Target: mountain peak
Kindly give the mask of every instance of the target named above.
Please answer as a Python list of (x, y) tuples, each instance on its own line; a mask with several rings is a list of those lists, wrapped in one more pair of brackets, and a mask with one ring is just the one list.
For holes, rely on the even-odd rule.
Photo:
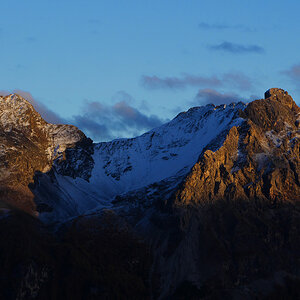
[(23, 130), (30, 131), (34, 128), (41, 126), (46, 126), (47, 122), (43, 120), (39, 113), (35, 110), (31, 103), (22, 97), (17, 94), (11, 94), (9, 95), (0, 97), (0, 126), (4, 128), (4, 131), (10, 131), (13, 129)]
[(244, 112), (244, 117), (250, 120), (257, 125), (262, 129), (268, 131), (274, 130), (276, 132), (280, 132), (284, 130), (287, 126), (293, 128), (293, 130), (296, 130), (298, 126), (298, 116), (300, 109), (289, 94), (282, 89), (274, 88), (267, 90), (265, 94), (265, 99), (257, 100), (250, 102)]
[(265, 92), (265, 99), (269, 99), (272, 100), (277, 101), (286, 106), (290, 109), (295, 112), (300, 112), (300, 108), (298, 107), (293, 99), (288, 93), (288, 92), (280, 88), (271, 88)]
[[(0, 96), (0, 99), (5, 102), (6, 105), (18, 105), (22, 104), (27, 106), (33, 108), (32, 104), (27, 100), (25, 99), (21, 96), (15, 93), (10, 94), (5, 96)], [(2, 104), (4, 104), (3, 102)]]
[(267, 90), (264, 95), (265, 96), (265, 100), (266, 99), (272, 96), (277, 95), (288, 95), (288, 92), (280, 88), (271, 88)]

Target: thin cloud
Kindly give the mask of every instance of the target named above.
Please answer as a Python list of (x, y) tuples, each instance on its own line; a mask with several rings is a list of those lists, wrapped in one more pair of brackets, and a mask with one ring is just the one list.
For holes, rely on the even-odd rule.
[(223, 43), (215, 45), (208, 46), (209, 49), (216, 51), (221, 51), (228, 52), (236, 54), (240, 54), (253, 53), (261, 54), (265, 52), (264, 48), (260, 47), (262, 46), (254, 45), (244, 45), (235, 43), (227, 42), (223, 42)]
[(157, 116), (153, 115), (147, 116), (139, 111), (138, 109), (134, 108), (126, 103), (126, 102), (123, 101), (118, 103), (113, 106), (113, 110), (114, 114), (120, 118), (123, 124), (126, 124), (127, 128), (146, 129), (151, 129), (155, 127), (160, 126), (163, 122)]
[(61, 117), (56, 113), (47, 107), (46, 105), (39, 101), (34, 98), (31, 93), (23, 90), (17, 89), (12, 92), (19, 95), (31, 103), (37, 112), (39, 112), (43, 119), (48, 122), (54, 124), (63, 124), (67, 122), (66, 120)]
[(153, 89), (180, 89), (184, 88), (188, 86), (201, 86), (205, 85), (214, 86), (221, 86), (221, 80), (214, 76), (210, 77), (198, 76), (186, 74), (181, 77), (169, 77), (161, 78), (157, 76), (145, 76), (147, 75), (142, 76), (141, 81), (142, 85), (146, 88)]
[(212, 23), (200, 22), (198, 25), (199, 28), (203, 30), (226, 30), (231, 29), (236, 30), (251, 31), (251, 29), (250, 28), (240, 24), (234, 25), (230, 25), (222, 23)]
[(113, 95), (112, 100), (112, 101), (117, 102), (124, 101), (128, 103), (130, 103), (134, 101), (133, 97), (125, 91), (123, 90), (121, 90), (119, 91)]
[(222, 77), (222, 81), (226, 83), (228, 85), (232, 87), (236, 88), (240, 90), (251, 90), (252, 88), (252, 80), (247, 76), (241, 72), (228, 72), (230, 73), (225, 73)]
[(213, 89), (203, 89), (199, 90), (195, 98), (194, 104), (199, 104), (204, 105), (209, 104), (211, 103), (216, 105), (225, 104), (229, 104), (233, 102), (237, 102), (241, 101), (241, 97), (234, 93), (221, 93)]
[(300, 64), (296, 64), (292, 66), (287, 70), (283, 71), (282, 73), (288, 76), (289, 78), (298, 83), (300, 82)]
[(170, 90), (183, 89), (189, 87), (209, 87), (213, 88), (220, 87), (226, 85), (243, 90), (248, 90), (252, 88), (252, 82), (250, 78), (244, 74), (240, 72), (230, 72), (222, 75), (216, 76), (204, 77), (206, 76), (198, 76), (189, 74), (185, 74), (180, 77), (169, 77), (147, 76), (142, 76), (141, 81), (142, 86), (148, 89), (172, 89)]
[(154, 115), (149, 116), (144, 114), (137, 109), (128, 104), (126, 101), (120, 101), (113, 105), (105, 105), (99, 102), (86, 102), (83, 109), (84, 114), (73, 117), (74, 121), (74, 124), (86, 132), (95, 139), (100, 140), (108, 140), (121, 137), (133, 136), (144, 131), (146, 131), (161, 125), (165, 121)]
[(112, 136), (109, 129), (106, 125), (102, 124), (100, 124), (96, 121), (90, 118), (86, 115), (80, 116), (82, 115), (77, 115), (73, 117), (74, 123), (77, 127), (84, 131), (90, 136), (95, 139), (108, 140), (112, 138)]

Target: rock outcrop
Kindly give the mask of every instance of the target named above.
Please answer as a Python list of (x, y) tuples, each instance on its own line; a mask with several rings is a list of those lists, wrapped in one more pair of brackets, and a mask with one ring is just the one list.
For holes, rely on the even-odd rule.
[(280, 89), (271, 89), (265, 93), (267, 99), (257, 100), (249, 103), (245, 110), (241, 112), (241, 116), (245, 119), (244, 123), (238, 127), (233, 126), (227, 134), (223, 144), (218, 150), (212, 152), (210, 144), (201, 154), (199, 159), (186, 179), (182, 187), (177, 193), (175, 202), (179, 205), (187, 205), (191, 204), (200, 205), (220, 200), (244, 200), (267, 201), (271, 203), (281, 201), (295, 201), (300, 200), (300, 185), (299, 181), (300, 167), (300, 132), (298, 125), (300, 109), (286, 92)]

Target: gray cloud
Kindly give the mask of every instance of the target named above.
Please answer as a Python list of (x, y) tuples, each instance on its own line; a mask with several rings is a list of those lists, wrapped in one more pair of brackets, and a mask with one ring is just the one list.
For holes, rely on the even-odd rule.
[(123, 90), (121, 90), (119, 91), (113, 95), (112, 100), (115, 102), (126, 101), (124, 102), (130, 103), (134, 101), (133, 97), (125, 91)]
[(227, 104), (234, 102), (238, 102), (241, 101), (241, 97), (234, 93), (220, 93), (217, 91), (213, 89), (202, 89), (200, 90), (199, 90), (195, 98), (195, 103), (199, 104), (204, 105), (211, 103), (216, 104), (214, 105)]
[(96, 121), (92, 119), (87, 115), (77, 115), (73, 117), (74, 126), (75, 125), (83, 131), (85, 131), (87, 135), (93, 138), (94, 139), (107, 140), (112, 139), (112, 136), (109, 129), (106, 125), (102, 124), (100, 124)]
[(250, 28), (240, 24), (234, 25), (229, 25), (222, 23), (210, 23), (202, 22), (198, 24), (199, 28), (203, 30), (224, 30), (231, 29), (236, 30), (251, 31), (251, 29)]
[(300, 81), (300, 64), (296, 64), (294, 65), (290, 68), (289, 69), (282, 72), (282, 73), (286, 75), (291, 79), (297, 82), (298, 84)]
[(162, 120), (154, 115), (148, 116), (142, 113), (137, 109), (128, 104), (126, 101), (120, 101), (113, 105), (105, 105), (99, 102), (86, 102), (83, 111), (85, 112), (81, 115), (78, 115), (73, 117), (75, 125), (88, 133), (89, 135), (98, 140), (107, 140), (115, 138), (133, 136), (142, 132), (142, 131), (146, 131), (161, 125), (161, 124), (167, 120)]
[(201, 86), (205, 85), (214, 86), (220, 86), (221, 82), (218, 78), (214, 76), (210, 77), (198, 76), (186, 74), (181, 77), (169, 77), (161, 78), (157, 76), (142, 76), (142, 78), (141, 82), (144, 87), (151, 89), (180, 89), (184, 88), (188, 86)]
[(226, 41), (220, 44), (208, 46), (209, 49), (216, 51), (223, 51), (232, 53), (236, 54), (240, 54), (253, 53), (261, 54), (265, 52), (263, 47), (256, 45), (245, 45), (234, 43), (228, 42)]
[(225, 73), (222, 77), (222, 81), (231, 86), (240, 90), (250, 90), (252, 87), (252, 80), (247, 76), (241, 72), (228, 72), (230, 73)]
[(225, 84), (241, 90), (248, 90), (252, 88), (252, 82), (250, 78), (244, 74), (240, 72), (231, 72), (218, 76), (212, 76), (208, 77), (185, 74), (180, 77), (166, 77), (162, 78), (157, 76), (142, 76), (141, 80), (141, 84), (146, 88), (151, 89), (181, 89), (185, 88), (189, 86), (202, 87), (219, 87)]

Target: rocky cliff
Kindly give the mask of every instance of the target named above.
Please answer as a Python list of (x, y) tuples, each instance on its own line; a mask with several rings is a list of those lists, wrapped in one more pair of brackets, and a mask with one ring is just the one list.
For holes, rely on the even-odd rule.
[(239, 126), (232, 127), (225, 137), (222, 146), (212, 152), (213, 144), (208, 146), (201, 154), (199, 159), (186, 179), (183, 186), (177, 193), (176, 203), (185, 205), (206, 203), (221, 200), (244, 200), (267, 201), (271, 203), (281, 201), (289, 201), (294, 202), (300, 199), (300, 187), (298, 175), (300, 171), (299, 151), (300, 145), (300, 129), (299, 125), (300, 117), (300, 111), (290, 95), (281, 89), (269, 89), (265, 95), (265, 99), (251, 102), (240, 115), (245, 121)]
[(0, 179), (0, 199), (14, 206), (33, 214), (37, 214), (36, 207), (33, 195), (28, 187), (29, 183), (33, 183), (34, 176), (36, 172), (47, 172), (51, 169), (55, 160), (65, 160), (69, 148), (74, 148), (77, 144), (89, 143), (89, 141), (82, 132), (72, 125), (55, 125), (45, 122), (28, 101), (16, 94), (12, 94), (5, 97), (0, 96), (0, 137), (1, 141), (0, 158), (0, 166), (1, 170)]

